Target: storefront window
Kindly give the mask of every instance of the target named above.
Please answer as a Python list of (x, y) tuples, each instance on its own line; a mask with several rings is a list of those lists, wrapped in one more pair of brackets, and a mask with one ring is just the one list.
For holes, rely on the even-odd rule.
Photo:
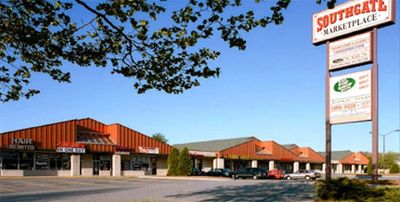
[(111, 164), (110, 160), (100, 160), (100, 170), (110, 170)]
[(71, 155), (67, 154), (63, 154), (61, 155), (62, 159), (62, 164), (58, 164), (58, 165), (62, 165), (62, 169), (65, 170), (69, 170), (70, 168), (70, 163)]
[(20, 169), (27, 170), (32, 170), (33, 168), (33, 163), (34, 155), (33, 153), (29, 153), (24, 152), (20, 153)]
[(121, 161), (121, 169), (124, 170), (131, 170), (130, 163), (130, 158), (132, 157), (128, 156), (122, 156)]
[(2, 169), (18, 169), (18, 153), (16, 152), (0, 152), (0, 156), (2, 160)]
[(48, 170), (50, 165), (49, 164), (49, 154), (45, 154), (37, 153), (36, 155), (35, 168), (38, 170)]
[(54, 154), (49, 154), (50, 169), (52, 170), (56, 170), (57, 169), (56, 166), (56, 155)]
[(110, 170), (111, 168), (111, 160), (110, 156), (100, 156), (100, 170)]

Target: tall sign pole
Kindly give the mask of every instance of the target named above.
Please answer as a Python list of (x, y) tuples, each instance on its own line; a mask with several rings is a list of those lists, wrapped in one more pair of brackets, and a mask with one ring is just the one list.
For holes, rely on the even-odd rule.
[[(329, 61), (329, 57), (327, 57), (326, 68), (325, 89), (325, 110), (326, 114), (325, 125), (325, 132), (326, 136), (325, 141), (325, 155), (325, 169), (326, 179), (331, 179), (332, 166), (331, 165), (331, 134), (330, 113), (330, 98), (329, 93), (330, 85), (329, 87), (330, 81)], [(327, 53), (329, 53), (329, 42), (328, 40), (326, 47), (327, 49)]]
[(378, 179), (378, 135), (379, 132), (378, 127), (378, 74), (377, 53), (377, 29), (376, 26), (373, 30), (373, 54), (372, 75), (372, 164), (372, 170), (373, 168), (372, 179), (373, 181), (377, 181)]
[[(378, 171), (377, 167), (378, 159), (378, 76), (377, 49), (377, 28), (395, 23), (395, 0), (353, 0), (346, 3), (341, 4), (332, 9), (326, 10), (313, 15), (312, 41), (314, 45), (327, 44), (326, 76), (325, 81), (325, 108), (326, 112), (325, 123), (325, 145), (326, 149), (325, 164), (326, 179), (331, 179), (332, 166), (331, 165), (331, 141), (332, 137), (331, 130), (332, 125), (368, 121), (372, 121), (372, 170), (373, 168), (372, 180), (378, 180)], [(331, 76), (331, 72), (338, 72), (343, 69), (347, 69), (357, 67), (366, 64), (373, 64), (369, 70), (359, 71), (339, 76)]]

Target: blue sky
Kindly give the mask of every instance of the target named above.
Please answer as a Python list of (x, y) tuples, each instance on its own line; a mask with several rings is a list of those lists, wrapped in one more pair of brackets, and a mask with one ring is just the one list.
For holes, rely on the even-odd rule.
[[(60, 84), (43, 75), (33, 75), (33, 86), (41, 90), (40, 94), (28, 100), (24, 99), (0, 105), (0, 128), (1, 132), (71, 119), (90, 117), (109, 124), (117, 122), (148, 135), (160, 132), (165, 135), (171, 144), (233, 137), (255, 136), (261, 140), (274, 140), (281, 144), (295, 143), (301, 146), (309, 146), (319, 151), (325, 150), (325, 108), (324, 103), (325, 89), (324, 85), (326, 54), (326, 45), (313, 46), (311, 42), (311, 14), (326, 9), (325, 4), (317, 5), (314, 0), (304, 1), (293, 1), (285, 14), (285, 21), (283, 25), (277, 26), (272, 25), (265, 29), (258, 29), (243, 35), (247, 40), (247, 48), (245, 52), (230, 48), (220, 40), (211, 40), (201, 44), (220, 51), (222, 55), (211, 64), (223, 68), (220, 78), (204, 80), (201, 86), (187, 91), (180, 95), (170, 95), (162, 92), (154, 91), (138, 95), (132, 87), (132, 81), (119, 75), (110, 75), (111, 68), (84, 67), (67, 64), (62, 68), (72, 73), (72, 84)], [(379, 29), (378, 36), (379, 89), (379, 125), (380, 133), (384, 133), (400, 128), (400, 28), (398, 24)], [(333, 126), (332, 135), (332, 149), (337, 150), (371, 151), (371, 122), (358, 123)], [(386, 137), (386, 151), (400, 151), (400, 134), (392, 134)], [(261, 8), (249, 6), (245, 8), (258, 10)], [(177, 1), (173, 1), (170, 6), (175, 8)], [(398, 3), (396, 10), (400, 10)], [(380, 150), (382, 143), (380, 138)]]

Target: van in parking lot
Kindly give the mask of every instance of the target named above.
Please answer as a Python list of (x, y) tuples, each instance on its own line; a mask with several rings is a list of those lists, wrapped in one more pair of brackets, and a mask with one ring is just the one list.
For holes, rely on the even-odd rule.
[(239, 169), (239, 170), (233, 173), (232, 177), (233, 179), (244, 178), (251, 178), (256, 179), (263, 178), (267, 178), (267, 170), (264, 168), (242, 168), (244, 169)]

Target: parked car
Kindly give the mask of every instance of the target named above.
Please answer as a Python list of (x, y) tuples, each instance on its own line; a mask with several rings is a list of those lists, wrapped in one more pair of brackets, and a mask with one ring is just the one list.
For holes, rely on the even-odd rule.
[(205, 175), (205, 172), (200, 170), (197, 168), (193, 168), (192, 173), (193, 176), (198, 176)]
[(284, 178), (288, 180), (295, 179), (304, 179), (308, 180), (311, 179), (315, 179), (321, 177), (321, 175), (320, 173), (313, 170), (299, 170), (299, 171), (292, 173), (286, 174), (285, 173)]
[(228, 177), (231, 177), (233, 172), (230, 169), (226, 168), (218, 168), (216, 169), (212, 169), (206, 173), (205, 174), (205, 175), (210, 176)]
[(267, 176), (267, 178), (274, 179), (282, 179), (284, 175), (283, 175), (282, 171), (277, 169), (272, 169), (274, 170), (269, 170)]
[(251, 178), (255, 179), (262, 178), (267, 178), (267, 170), (264, 168), (243, 168), (245, 169), (240, 169), (237, 171), (233, 173), (232, 177), (233, 179), (244, 178)]

